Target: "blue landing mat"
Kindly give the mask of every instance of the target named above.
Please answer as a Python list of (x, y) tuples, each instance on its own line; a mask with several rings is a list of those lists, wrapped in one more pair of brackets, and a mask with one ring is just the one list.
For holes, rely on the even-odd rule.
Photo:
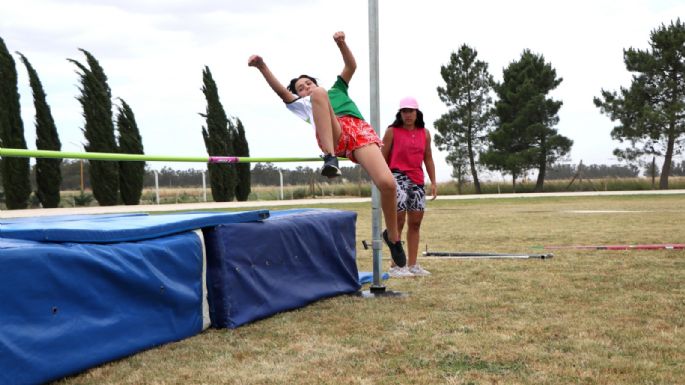
[(319, 209), (273, 212), (270, 218), (261, 222), (221, 225), (204, 230), (207, 250), (207, 280), (212, 326), (220, 328), (232, 328), (285, 311), (301, 307), (320, 299), (356, 291), (361, 287), (356, 263), (355, 237), (356, 213), (347, 211)]
[(144, 216), (149, 215), (146, 213), (120, 213), (116, 214), (86, 214), (64, 215), (58, 215), (34, 217), (6, 218), (0, 219), (0, 224), (10, 224), (31, 222), (36, 223), (63, 222), (70, 221), (86, 221), (92, 219), (101, 220), (105, 218), (118, 218), (136, 216)]
[(4, 220), (0, 226), (0, 238), (11, 238), (38, 241), (60, 242), (107, 243), (151, 239), (181, 232), (228, 223), (239, 223), (259, 221), (268, 218), (269, 210), (255, 210), (240, 212), (192, 212), (172, 214), (152, 215), (139, 214), (125, 215), (85, 215), (72, 218), (66, 216), (58, 217), (43, 217), (14, 220)]
[[(267, 210), (237, 213), (211, 212), (156, 215), (135, 214), (3, 219), (0, 224), (0, 384), (34, 384), (47, 382), (142, 350), (197, 334), (203, 327), (202, 306), (209, 297), (213, 327), (233, 327), (305, 305), (318, 299), (357, 291), (361, 286), (355, 258), (355, 235), (356, 213), (336, 210), (311, 209), (274, 212), (271, 219)], [(185, 231), (197, 228), (216, 237), (206, 242), (207, 260), (215, 263), (214, 270), (207, 267), (207, 284), (210, 294), (204, 293), (202, 243), (198, 233)]]
[(38, 384), (57, 379), (142, 350), (195, 335), (203, 328), (203, 256), (201, 239), (196, 232), (186, 232), (165, 237), (141, 241), (110, 244), (64, 243), (42, 243), (26, 240), (0, 239), (0, 384)]

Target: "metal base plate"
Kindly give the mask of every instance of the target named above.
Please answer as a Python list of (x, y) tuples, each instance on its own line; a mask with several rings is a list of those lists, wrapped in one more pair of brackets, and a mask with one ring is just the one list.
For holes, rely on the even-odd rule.
[(364, 298), (371, 298), (392, 297), (408, 297), (409, 294), (405, 292), (401, 292), (389, 290), (386, 290), (385, 287), (371, 287), (370, 290), (358, 291), (351, 295), (358, 296)]

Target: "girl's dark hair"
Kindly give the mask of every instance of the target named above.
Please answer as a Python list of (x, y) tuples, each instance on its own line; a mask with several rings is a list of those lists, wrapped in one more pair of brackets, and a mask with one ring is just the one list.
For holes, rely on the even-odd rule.
[[(417, 108), (416, 113), (417, 111), (417, 117), (415, 123), (415, 127), (418, 128), (425, 128), (425, 124), (423, 118), (423, 113), (419, 110)], [(403, 127), (404, 123), (401, 117), (401, 111), (398, 111), (395, 117), (395, 121), (389, 126), (391, 127)]]
[(318, 86), (318, 83), (316, 79), (308, 75), (304, 74), (292, 79), (287, 87), (287, 90), (296, 95), (297, 95), (297, 90), (296, 92), (295, 85), (296, 83), (299, 79), (306, 78), (310, 80), (315, 84)]

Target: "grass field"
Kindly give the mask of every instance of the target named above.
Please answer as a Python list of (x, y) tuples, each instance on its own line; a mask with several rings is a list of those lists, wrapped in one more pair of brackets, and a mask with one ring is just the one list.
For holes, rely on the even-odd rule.
[[(391, 290), (407, 292), (407, 298), (365, 298), (346, 296), (332, 298), (232, 330), (207, 330), (198, 336), (149, 350), (63, 380), (59, 384), (685, 384), (685, 250), (617, 251), (560, 249), (552, 259), (484, 260), (419, 259), (423, 266), (433, 272), (433, 276), (387, 280), (386, 285)], [(540, 252), (534, 246), (670, 243), (685, 243), (685, 195), (658, 196), (566, 197), (430, 201), (423, 228), (421, 247), (435, 251), (466, 251), (516, 253)], [(331, 207), (358, 212), (357, 255), (359, 270), (371, 271), (372, 253), (360, 246), (361, 239), (370, 240), (371, 209), (366, 205), (336, 205)]]

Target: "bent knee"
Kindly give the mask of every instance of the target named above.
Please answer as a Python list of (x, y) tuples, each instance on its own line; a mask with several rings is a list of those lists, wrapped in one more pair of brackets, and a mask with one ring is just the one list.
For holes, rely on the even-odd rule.
[(382, 192), (390, 192), (395, 193), (396, 191), (396, 182), (391, 173), (389, 177), (384, 177), (379, 180), (376, 185), (378, 189)]
[(312, 99), (321, 99), (323, 98), (328, 99), (328, 95), (327, 90), (322, 87), (317, 87), (312, 90), (312, 91), (310, 95)]

